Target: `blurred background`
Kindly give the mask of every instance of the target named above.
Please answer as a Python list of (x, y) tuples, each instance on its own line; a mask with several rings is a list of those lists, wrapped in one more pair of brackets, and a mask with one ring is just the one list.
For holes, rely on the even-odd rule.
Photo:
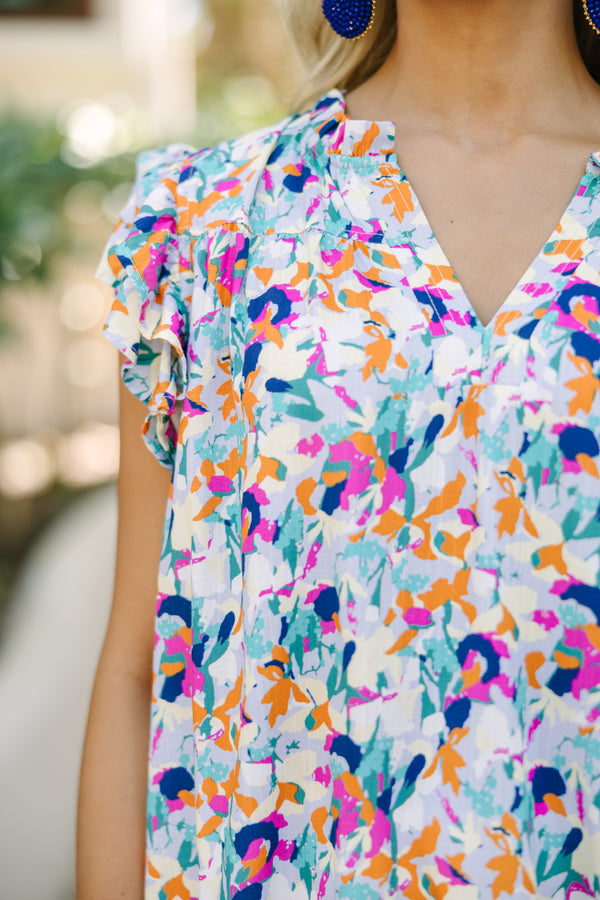
[(118, 449), (116, 352), (102, 336), (102, 327), (112, 292), (93, 278), (104, 245), (130, 190), (138, 151), (174, 141), (201, 147), (267, 125), (284, 116), (302, 71), (273, 0), (0, 0), (0, 585), (0, 796), (2, 800), (2, 839), (0, 843), (0, 895), (21, 900), (72, 900), (74, 894), (75, 809), (80, 757), (91, 687), (110, 606), (115, 543)]

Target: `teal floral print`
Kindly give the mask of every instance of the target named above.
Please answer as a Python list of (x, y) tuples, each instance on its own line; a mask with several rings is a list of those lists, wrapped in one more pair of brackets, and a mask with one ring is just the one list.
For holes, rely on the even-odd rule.
[(396, 158), (394, 124), (349, 119), (341, 92), (333, 89), (308, 110), (261, 131), (202, 150), (176, 145), (140, 157), (137, 181), (98, 271), (116, 290), (105, 333), (124, 355), (123, 381), (149, 407), (143, 435), (150, 449), (173, 473), (157, 588), (147, 815), (146, 900), (382, 900), (582, 899), (600, 894), (600, 153), (591, 155), (562, 220), (487, 327), (479, 322)]

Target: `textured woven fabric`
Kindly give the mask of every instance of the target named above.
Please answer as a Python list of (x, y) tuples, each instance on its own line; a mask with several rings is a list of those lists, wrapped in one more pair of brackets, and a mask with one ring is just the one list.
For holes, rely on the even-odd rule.
[(116, 290), (105, 334), (126, 356), (124, 382), (149, 406), (144, 438), (173, 475), (158, 582), (149, 772), (146, 900), (316, 900), (388, 898), (471, 900), (600, 897), (600, 154), (591, 154), (580, 182), (557, 227), (487, 328), (478, 321), (395, 157), (393, 124), (350, 120), (341, 93), (333, 90), (308, 111), (261, 131), (200, 151), (178, 145), (142, 157), (135, 188), (98, 271)]

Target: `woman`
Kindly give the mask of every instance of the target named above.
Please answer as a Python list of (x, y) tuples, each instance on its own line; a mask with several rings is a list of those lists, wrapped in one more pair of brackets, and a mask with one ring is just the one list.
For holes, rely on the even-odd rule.
[[(600, 90), (578, 48), (570, 0), (379, 0), (372, 27), (354, 44), (334, 35), (315, 0), (290, 3), (291, 20), (314, 70), (304, 110), (269, 129), (199, 152), (177, 146), (142, 159), (137, 186), (108, 252), (117, 297), (106, 330), (125, 357), (122, 392), (121, 520), (114, 606), (91, 706), (81, 785), (78, 900), (101, 898), (389, 898), (574, 898), (600, 894)], [(332, 25), (351, 37), (370, 22), (369, 4), (339, 2), (324, 4)], [(599, 11), (576, 2), (580, 46), (596, 40)], [(147, 697), (152, 686), (150, 767), (146, 802)]]

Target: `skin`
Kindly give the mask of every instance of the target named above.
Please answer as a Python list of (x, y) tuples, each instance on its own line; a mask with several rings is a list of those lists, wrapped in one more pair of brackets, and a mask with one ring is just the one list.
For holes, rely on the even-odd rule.
[(482, 324), (487, 325), (555, 229), (584, 172), (589, 153), (600, 150), (600, 87), (588, 74), (577, 47), (572, 18), (571, 0), (398, 0), (398, 38), (390, 56), (376, 74), (346, 97), (347, 113), (353, 118), (396, 122), (396, 155), (446, 256)]
[[(347, 113), (355, 119), (397, 121), (396, 144), (397, 157), (481, 323), (488, 324), (557, 224), (585, 168), (589, 152), (600, 150), (600, 88), (589, 76), (579, 56), (571, 19), (571, 0), (399, 0), (399, 34), (393, 52), (379, 72), (347, 97)], [(156, 578), (170, 473), (156, 462), (141, 440), (140, 431), (147, 410), (121, 386), (121, 470), (119, 480), (118, 556), (112, 612), (92, 696), (81, 771), (77, 843), (77, 900), (143, 899), (147, 745)]]
[(170, 489), (170, 472), (159, 464), (143, 443), (140, 433), (146, 414), (146, 407), (120, 384), (120, 418), (121, 452), (118, 488), (119, 518), (114, 596), (108, 627), (95, 679), (83, 752), (78, 807), (76, 893), (77, 900), (106, 900), (112, 898), (139, 900), (143, 897), (147, 752), (151, 688), (156, 582), (165, 509)]

